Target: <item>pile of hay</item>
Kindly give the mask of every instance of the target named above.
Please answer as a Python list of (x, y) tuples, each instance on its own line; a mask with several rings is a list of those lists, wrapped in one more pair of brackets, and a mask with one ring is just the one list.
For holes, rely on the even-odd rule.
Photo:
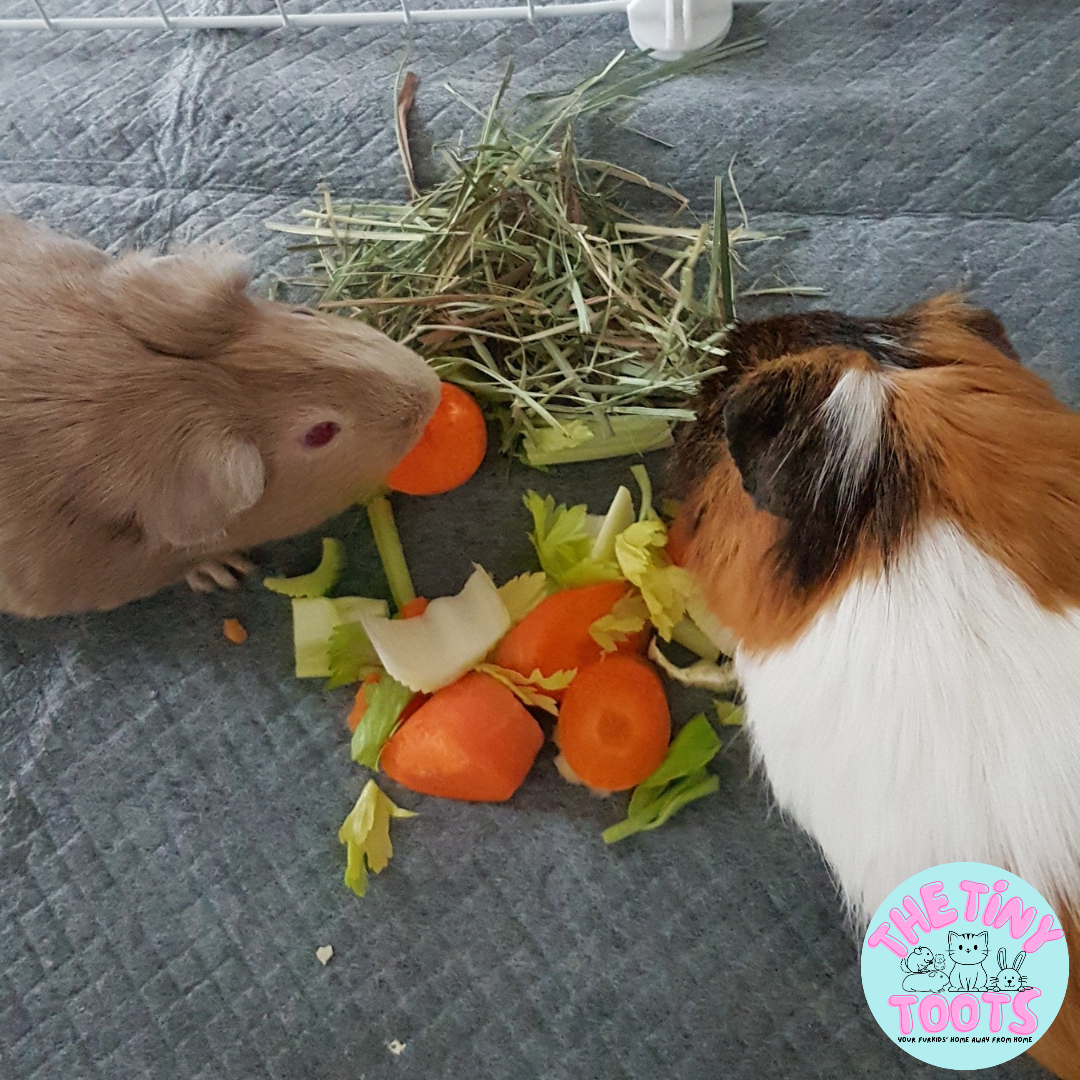
[[(663, 64), (621, 54), (599, 73), (565, 95), (526, 98), (516, 109), (504, 105), (511, 70), (487, 110), (478, 111), (479, 133), (474, 145), (448, 152), (450, 176), (424, 193), (416, 190), (404, 122), (415, 90), (415, 78), (406, 76), (398, 96), (398, 139), (411, 197), (401, 205), (340, 201), (326, 191), (318, 209), (302, 211), (300, 224), (269, 223), (271, 228), (309, 238), (319, 260), (308, 283), (322, 290), (319, 306), (362, 319), (426, 356), (441, 376), (471, 390), (501, 423), (503, 451), (521, 450), (528, 463), (538, 465), (640, 452), (670, 444), (672, 423), (693, 418), (685, 403), (705, 377), (723, 368), (725, 328), (734, 318), (733, 260), (736, 246), (769, 238), (741, 224), (729, 229), (723, 178), (716, 181), (712, 219), (697, 220), (681, 194), (610, 162), (578, 157), (574, 149), (575, 120), (632, 99), (644, 87), (763, 45), (760, 38), (715, 47), (678, 62)], [(669, 204), (661, 225), (629, 210), (625, 198), (628, 186)]]

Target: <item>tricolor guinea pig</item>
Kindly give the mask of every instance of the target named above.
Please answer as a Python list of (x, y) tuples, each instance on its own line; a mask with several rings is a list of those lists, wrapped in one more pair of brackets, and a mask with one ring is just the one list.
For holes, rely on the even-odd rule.
[(1021, 365), (999, 319), (948, 294), (892, 318), (863, 320), (824, 311), (737, 325), (727, 342), (730, 370), (705, 385), (673, 459), (673, 477), (684, 498), (678, 521), (685, 565), (695, 574), (716, 614), (739, 639), (735, 666), (745, 691), (747, 732), (779, 806), (817, 841), (857, 922), (866, 920), (898, 883), (934, 865), (966, 859), (1001, 866), (1024, 878), (1055, 904), (1068, 938), (1072, 972), (1063, 1010), (1031, 1053), (1061, 1077), (1080, 1079), (1080, 416), (1056, 399), (1044, 381)]
[(419, 356), (360, 323), (253, 298), (242, 259), (218, 248), (202, 247), (163, 257), (136, 252), (117, 258), (9, 215), (0, 220), (0, 611), (33, 617), (115, 607), (187, 577), (194, 587), (235, 583), (231, 571), (246, 567), (236, 552), (313, 528), (375, 488), (417, 439), (439, 401), (439, 379)]

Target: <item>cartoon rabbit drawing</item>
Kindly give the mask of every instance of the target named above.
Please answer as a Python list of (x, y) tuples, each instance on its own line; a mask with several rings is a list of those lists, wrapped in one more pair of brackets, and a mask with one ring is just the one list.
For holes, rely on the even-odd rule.
[(907, 993), (930, 992), (939, 992), (950, 980), (945, 972), (936, 968), (935, 963), (939, 958), (943, 961), (943, 956), (936, 957), (928, 947), (921, 946), (912, 950), (910, 954), (901, 961), (901, 968), (909, 973), (902, 982), (902, 989)]
[(1017, 953), (1011, 967), (1007, 966), (1007, 956), (1005, 948), (999, 948), (997, 955), (999, 970), (997, 974), (989, 979), (989, 988), (996, 991), (1012, 992), (1027, 989), (1029, 983), (1027, 977), (1020, 974), (1019, 970), (1026, 958), (1026, 953), (1022, 950)]
[(989, 956), (988, 933), (984, 931), (980, 933), (962, 933), (950, 932), (948, 936), (948, 954), (954, 965), (952, 969), (947, 989), (951, 992), (961, 991), (984, 990), (988, 988), (988, 977), (983, 964)]

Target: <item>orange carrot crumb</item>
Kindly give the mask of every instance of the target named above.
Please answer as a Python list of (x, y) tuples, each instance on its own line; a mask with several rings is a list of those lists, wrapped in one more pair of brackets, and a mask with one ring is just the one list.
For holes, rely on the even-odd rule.
[(225, 638), (229, 641), (235, 644), (243, 644), (247, 639), (248, 633), (238, 619), (234, 618), (228, 618), (223, 621), (223, 633)]
[(429, 604), (428, 600), (422, 597), (416, 597), (402, 606), (400, 610), (400, 617), (403, 619), (418, 617), (424, 614)]

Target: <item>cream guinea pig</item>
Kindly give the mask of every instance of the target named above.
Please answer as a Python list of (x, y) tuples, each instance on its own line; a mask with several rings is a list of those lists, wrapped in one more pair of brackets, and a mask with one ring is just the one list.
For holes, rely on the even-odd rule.
[(34, 617), (115, 607), (187, 577), (194, 588), (233, 584), (246, 565), (236, 552), (313, 528), (375, 488), (418, 438), (439, 400), (439, 380), (422, 358), (361, 323), (253, 298), (243, 260), (217, 247), (195, 247), (168, 257), (133, 252), (119, 258), (9, 215), (0, 218), (0, 611)]
[(736, 325), (728, 341), (730, 371), (706, 383), (673, 460), (673, 478), (684, 498), (675, 529), (681, 536), (682, 560), (700, 581), (713, 610), (738, 638), (736, 668), (746, 695), (746, 721), (755, 760), (766, 773), (778, 806), (817, 841), (859, 926), (905, 878), (938, 864), (967, 860), (999, 865), (1023, 877), (1054, 903), (1067, 937), (1072, 967), (1062, 1012), (1030, 1052), (1061, 1077), (1080, 1080), (1080, 416), (1056, 399), (1042, 379), (1021, 365), (999, 319), (948, 294), (894, 317), (869, 320), (819, 312)]

